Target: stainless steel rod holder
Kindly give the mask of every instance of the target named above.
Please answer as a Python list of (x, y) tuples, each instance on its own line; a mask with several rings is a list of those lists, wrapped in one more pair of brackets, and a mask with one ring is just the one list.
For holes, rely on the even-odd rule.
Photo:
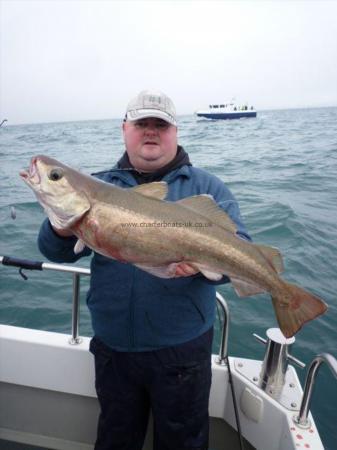
[(73, 273), (73, 292), (72, 315), (72, 337), (68, 340), (71, 345), (81, 344), (82, 340), (79, 336), (79, 318), (80, 304), (79, 300), (80, 284), (80, 273)]
[(226, 300), (224, 298), (219, 292), (216, 292), (216, 297), (217, 303), (221, 308), (223, 313), (224, 321), (222, 326), (221, 339), (220, 344), (219, 355), (216, 361), (217, 364), (222, 365), (226, 365), (226, 359), (228, 352), (228, 342), (229, 320), (229, 311)]
[(308, 415), (315, 381), (320, 367), (324, 362), (326, 363), (335, 377), (337, 379), (337, 362), (336, 358), (326, 352), (315, 357), (310, 366), (308, 372), (306, 379), (303, 396), (300, 408), (299, 415), (292, 418), (298, 427), (305, 428), (309, 428), (311, 425)]

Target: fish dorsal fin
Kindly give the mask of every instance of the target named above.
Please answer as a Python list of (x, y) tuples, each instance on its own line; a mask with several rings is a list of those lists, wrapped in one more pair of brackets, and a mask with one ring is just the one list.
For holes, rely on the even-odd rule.
[(282, 256), (280, 252), (277, 248), (267, 246), (259, 244), (255, 244), (255, 246), (263, 255), (271, 265), (277, 273), (282, 273), (284, 270), (284, 268)]
[(155, 182), (142, 184), (135, 187), (131, 188), (131, 190), (140, 194), (144, 196), (155, 198), (162, 200), (166, 197), (168, 190), (167, 183), (162, 181), (160, 182)]
[(237, 227), (230, 217), (220, 208), (214, 200), (213, 197), (207, 194), (203, 194), (185, 198), (176, 202), (193, 211), (205, 217), (214, 223), (232, 233), (236, 233)]

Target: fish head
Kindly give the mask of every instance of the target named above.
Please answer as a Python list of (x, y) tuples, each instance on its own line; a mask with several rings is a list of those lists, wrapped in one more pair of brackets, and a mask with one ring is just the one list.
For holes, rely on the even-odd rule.
[(41, 205), (43, 206), (53, 226), (59, 229), (63, 229), (70, 228), (83, 217), (90, 208), (90, 202), (85, 190), (80, 187), (83, 185), (81, 178), (86, 176), (47, 156), (40, 155), (32, 158), (28, 170), (20, 170), (20, 175), (24, 182), (32, 189)]

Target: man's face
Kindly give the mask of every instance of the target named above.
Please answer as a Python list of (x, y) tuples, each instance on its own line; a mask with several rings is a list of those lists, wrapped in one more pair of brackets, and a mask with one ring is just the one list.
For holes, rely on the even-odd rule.
[(174, 159), (177, 151), (177, 128), (161, 119), (155, 118), (147, 118), (136, 121), (123, 123), (123, 132), (126, 149), (131, 163), (137, 170), (147, 172), (152, 172), (159, 169), (167, 164)]

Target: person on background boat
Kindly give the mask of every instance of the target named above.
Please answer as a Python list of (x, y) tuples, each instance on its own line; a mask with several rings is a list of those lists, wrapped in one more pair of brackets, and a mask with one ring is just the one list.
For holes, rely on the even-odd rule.
[[(212, 282), (186, 263), (178, 264), (174, 278), (166, 279), (156, 277), (133, 266), (94, 253), (91, 262), (91, 282), (87, 302), (91, 315), (94, 335), (89, 347), (95, 359), (97, 397), (101, 406), (95, 450), (141, 450), (145, 438), (150, 410), (154, 418), (154, 450), (208, 449), (209, 416), (208, 407), (211, 382), (211, 360), (213, 329), (215, 314), (215, 285), (227, 282), (228, 278), (224, 277), (218, 282)], [(142, 91), (128, 105), (122, 127), (126, 151), (114, 168), (93, 175), (106, 182), (126, 188), (162, 180), (168, 184), (168, 201), (174, 201), (194, 195), (211, 194), (219, 206), (228, 213), (237, 226), (239, 237), (250, 239), (242, 222), (237, 201), (221, 180), (201, 169), (194, 167), (182, 146), (178, 145), (176, 113), (173, 102), (162, 92)], [(75, 262), (81, 257), (90, 255), (92, 251), (86, 247), (80, 254), (73, 253), (77, 238), (68, 231), (53, 229), (47, 218), (41, 226), (38, 242), (41, 253), (53, 262)]]

